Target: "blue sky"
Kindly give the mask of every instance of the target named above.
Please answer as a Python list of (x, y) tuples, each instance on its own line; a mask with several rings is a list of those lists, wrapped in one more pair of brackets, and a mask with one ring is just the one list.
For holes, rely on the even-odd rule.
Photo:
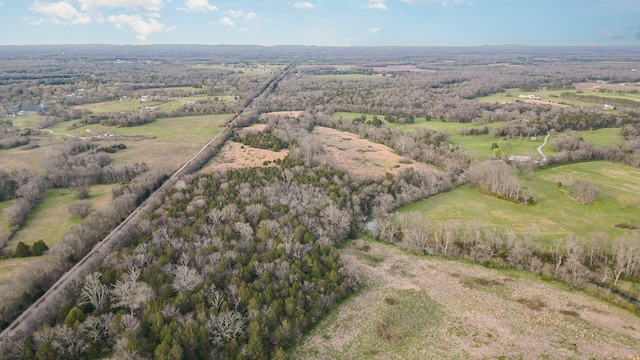
[(409, 45), (426, 46), (465, 46), (515, 44), (536, 45), (640, 45), (640, 0), (291, 0), (287, 1), (267, 0), (0, 0), (0, 45), (44, 44), (204, 44), (306, 45), (337, 46)]

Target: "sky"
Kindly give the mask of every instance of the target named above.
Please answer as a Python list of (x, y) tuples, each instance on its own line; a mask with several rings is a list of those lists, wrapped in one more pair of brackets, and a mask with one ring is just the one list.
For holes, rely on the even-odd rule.
[(288, 0), (0, 0), (0, 45), (89, 44), (205, 44), (355, 46), (472, 46), (505, 44), (575, 46), (607, 46), (640, 45), (640, 0)]

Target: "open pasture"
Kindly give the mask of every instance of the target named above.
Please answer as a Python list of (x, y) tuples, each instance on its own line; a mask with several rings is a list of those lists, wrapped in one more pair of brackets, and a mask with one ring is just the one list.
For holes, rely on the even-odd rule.
[[(113, 160), (113, 164), (129, 164), (145, 162), (153, 168), (160, 168), (174, 170), (183, 163), (220, 130), (220, 126), (229, 119), (231, 115), (224, 114), (220, 115), (205, 115), (158, 119), (157, 121), (139, 126), (119, 128), (102, 126), (97, 124), (79, 127), (72, 130), (66, 130), (69, 122), (56, 124), (53, 129), (57, 132), (67, 132), (75, 136), (89, 136), (88, 129), (99, 134), (112, 134), (117, 143), (123, 143), (127, 146), (126, 150), (110, 155)], [(112, 141), (108, 136), (103, 138), (105, 145), (111, 145)], [(128, 136), (132, 139), (122, 139), (117, 136)]]
[(619, 128), (605, 128), (601, 129), (586, 131), (580, 131), (576, 133), (584, 139), (584, 140), (597, 146), (611, 145), (615, 145), (624, 147), (627, 142), (622, 136)]
[[(556, 106), (565, 106), (602, 107), (606, 104), (608, 99), (614, 100), (615, 99), (637, 101), (640, 99), (640, 95), (626, 92), (601, 92), (600, 89), (593, 89), (592, 87), (581, 84), (575, 84), (576, 88), (581, 90), (579, 93), (576, 89), (558, 90), (522, 91), (518, 88), (506, 89), (505, 91), (486, 96), (476, 98), (476, 100), (493, 103), (496, 102), (503, 103), (519, 101), (540, 104), (547, 104)], [(580, 97), (576, 99), (561, 98), (561, 94), (566, 92), (571, 93)], [(541, 99), (532, 99), (520, 98), (519, 95), (533, 95)], [(598, 96), (597, 100), (587, 98), (587, 96)], [(629, 85), (628, 90), (634, 90)], [(602, 85), (603, 89), (608, 85)]]
[(341, 258), (364, 283), (363, 288), (334, 309), (306, 336), (290, 352), (290, 357), (296, 359), (505, 359), (634, 358), (640, 355), (637, 345), (640, 340), (640, 319), (627, 311), (582, 293), (573, 291), (558, 283), (543, 281), (533, 274), (515, 271), (500, 271), (462, 262), (409, 254), (393, 246), (364, 238), (349, 242), (341, 252)]
[[(390, 123), (383, 120), (385, 115), (378, 115), (376, 116), (384, 122), (382, 126), (401, 131), (406, 133), (419, 128), (425, 128), (440, 132), (448, 135), (448, 141), (474, 157), (485, 158), (493, 158), (495, 155), (492, 149), (493, 142), (500, 148), (502, 156), (517, 155), (528, 155), (535, 159), (541, 159), (536, 150), (543, 142), (544, 137), (541, 135), (535, 140), (524, 138), (505, 139), (487, 134), (481, 135), (460, 135), (459, 130), (464, 128), (469, 129), (474, 129), (484, 125), (473, 123), (446, 122), (439, 120), (432, 120), (428, 121), (424, 118), (415, 118), (414, 123), (406, 124)], [(372, 119), (374, 115), (348, 112), (335, 112), (332, 117), (338, 119), (341, 117), (348, 119), (353, 119), (365, 115), (368, 121)], [(551, 153), (549, 145), (543, 151)], [(500, 124), (487, 124), (490, 128)]]
[(116, 100), (104, 102), (83, 105), (75, 107), (78, 109), (86, 109), (90, 110), (94, 113), (117, 112), (135, 112), (139, 111), (158, 112), (165, 112), (170, 113), (187, 105), (191, 101), (208, 101), (216, 98), (220, 101), (226, 101), (233, 100), (233, 96), (223, 95), (212, 95), (200, 94), (202, 95), (186, 96), (165, 101), (151, 100), (142, 102), (138, 99), (122, 100)]
[[(76, 224), (80, 223), (81, 219), (69, 214), (68, 209), (69, 204), (77, 200), (76, 195), (68, 189), (52, 189), (47, 192), (43, 200), (27, 218), (25, 223), (21, 229), (16, 233), (4, 250), (13, 253), (19, 241), (31, 246), (35, 241), (42, 240), (50, 247), (62, 238), (63, 235)], [(91, 186), (89, 198), (87, 200), (93, 203), (94, 211), (105, 205), (112, 197), (111, 188), (111, 184)]]
[[(533, 190), (536, 202), (531, 205), (523, 205), (482, 194), (476, 189), (465, 186), (401, 208), (399, 212), (420, 212), (433, 228), (448, 221), (458, 221), (464, 223), (479, 222), (485, 226), (511, 229), (520, 235), (529, 234), (535, 235), (540, 245), (551, 245), (554, 241), (564, 239), (569, 234), (575, 234), (588, 239), (593, 232), (600, 231), (607, 233), (611, 239), (627, 232), (612, 226), (626, 221), (640, 226), (640, 184), (636, 181), (640, 176), (640, 170), (623, 165), (606, 162), (589, 162), (570, 164), (536, 171), (530, 179), (524, 180), (525, 186)], [(570, 185), (577, 180), (586, 181), (597, 187), (600, 191), (597, 203), (591, 206), (581, 205), (572, 200), (568, 195)]]

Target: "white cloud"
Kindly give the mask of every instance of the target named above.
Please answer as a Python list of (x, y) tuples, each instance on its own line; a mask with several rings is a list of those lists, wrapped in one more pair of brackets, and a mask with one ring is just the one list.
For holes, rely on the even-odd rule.
[(134, 9), (141, 8), (153, 11), (158, 11), (164, 6), (164, 0), (77, 0), (81, 5), (81, 10), (89, 12), (99, 12), (100, 8), (107, 8), (111, 9), (120, 8), (125, 8)]
[(155, 19), (151, 18), (145, 21), (140, 15), (129, 15), (121, 14), (114, 16), (109, 16), (107, 21), (114, 24), (118, 28), (122, 29), (126, 27), (131, 28), (136, 34), (136, 38), (142, 41), (146, 41), (149, 35), (159, 32), (165, 32), (174, 30), (176, 27), (169, 27)]
[(259, 15), (253, 12), (250, 12), (246, 14), (246, 15), (243, 19), (244, 21), (249, 22), (256, 20), (259, 16)]
[(260, 16), (254, 12), (249, 12), (245, 14), (245, 12), (241, 10), (235, 10), (231, 9), (227, 11), (226, 10), (225, 14), (230, 15), (220, 20), (220, 24), (221, 23), (228, 26), (234, 26), (237, 24), (232, 19), (236, 19), (241, 18), (242, 21), (249, 22), (256, 20)]
[(372, 28), (367, 31), (367, 34), (372, 35), (378, 35), (380, 30), (380, 28)]
[(91, 23), (92, 19), (88, 14), (80, 12), (68, 2), (62, 1), (52, 3), (48, 2), (42, 3), (37, 1), (29, 7), (29, 10), (40, 14), (46, 16), (46, 18), (42, 18), (35, 22), (37, 24), (48, 22), (60, 25), (83, 24)]
[(304, 1), (306, 2), (297, 2), (293, 3), (293, 7), (301, 9), (311, 9), (315, 7), (315, 5), (310, 2)]
[(0, 2), (0, 7), (3, 7), (4, 5), (4, 4), (1, 0)]
[(244, 12), (241, 10), (235, 10), (231, 9), (227, 11), (226, 10), (225, 14), (229, 15), (234, 18), (237, 18), (242, 16)]
[(236, 24), (231, 18), (227, 17), (224, 17), (219, 20), (220, 24), (231, 27), (235, 27), (236, 25)]
[(385, 0), (369, 0), (368, 4), (364, 6), (365, 8), (372, 9), (386, 10), (388, 9), (386, 5), (385, 4)]
[(178, 9), (186, 12), (193, 13), (203, 13), (217, 11), (219, 10), (216, 6), (209, 4), (208, 0), (185, 0), (184, 7)]

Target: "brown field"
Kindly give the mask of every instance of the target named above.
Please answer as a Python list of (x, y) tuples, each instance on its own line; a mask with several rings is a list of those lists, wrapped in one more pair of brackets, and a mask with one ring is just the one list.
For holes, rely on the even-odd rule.
[(378, 73), (387, 72), (427, 72), (434, 73), (437, 71), (433, 70), (423, 69), (419, 68), (414, 65), (387, 65), (389, 66), (379, 67), (373, 67), (373, 70)]
[(344, 171), (359, 178), (381, 179), (387, 172), (395, 174), (405, 169), (412, 168), (418, 173), (427, 175), (436, 172), (434, 168), (425, 164), (409, 160), (398, 155), (390, 148), (384, 145), (372, 142), (357, 135), (350, 133), (324, 127), (316, 126), (313, 131), (314, 137), (320, 140), (325, 149), (332, 158), (335, 164)]
[(639, 359), (640, 352), (640, 317), (580, 292), (573, 291), (558, 283), (544, 281), (529, 273), (500, 271), (466, 263), (409, 254), (393, 246), (370, 240), (359, 239), (349, 244), (341, 253), (342, 260), (358, 274), (366, 285), (364, 289), (332, 311), (291, 353), (291, 359), (358, 359), (362, 358), (383, 359), (478, 359), (482, 358), (537, 359)]
[[(406, 169), (413, 168), (416, 172), (427, 175), (436, 172), (434, 168), (428, 165), (409, 160), (398, 155), (389, 147), (369, 141), (351, 133), (324, 127), (316, 126), (313, 131), (314, 139), (318, 139), (333, 163), (347, 173), (358, 178), (375, 179), (382, 179), (387, 172), (395, 174)], [(222, 148), (217, 156), (205, 167), (205, 171), (226, 171), (232, 169), (261, 166), (267, 161), (272, 163), (277, 159), (283, 159), (288, 154), (288, 150), (274, 151), (254, 148), (229, 140)], [(245, 132), (252, 131), (264, 131), (265, 124), (257, 124), (240, 130)]]
[(204, 172), (215, 171), (224, 172), (233, 169), (240, 169), (248, 167), (259, 167), (264, 166), (265, 161), (271, 162), (270, 166), (276, 165), (272, 163), (277, 159), (283, 159), (288, 154), (288, 150), (283, 150), (276, 152), (269, 150), (253, 148), (234, 141), (228, 141), (222, 148), (217, 156), (213, 159), (203, 169)]

